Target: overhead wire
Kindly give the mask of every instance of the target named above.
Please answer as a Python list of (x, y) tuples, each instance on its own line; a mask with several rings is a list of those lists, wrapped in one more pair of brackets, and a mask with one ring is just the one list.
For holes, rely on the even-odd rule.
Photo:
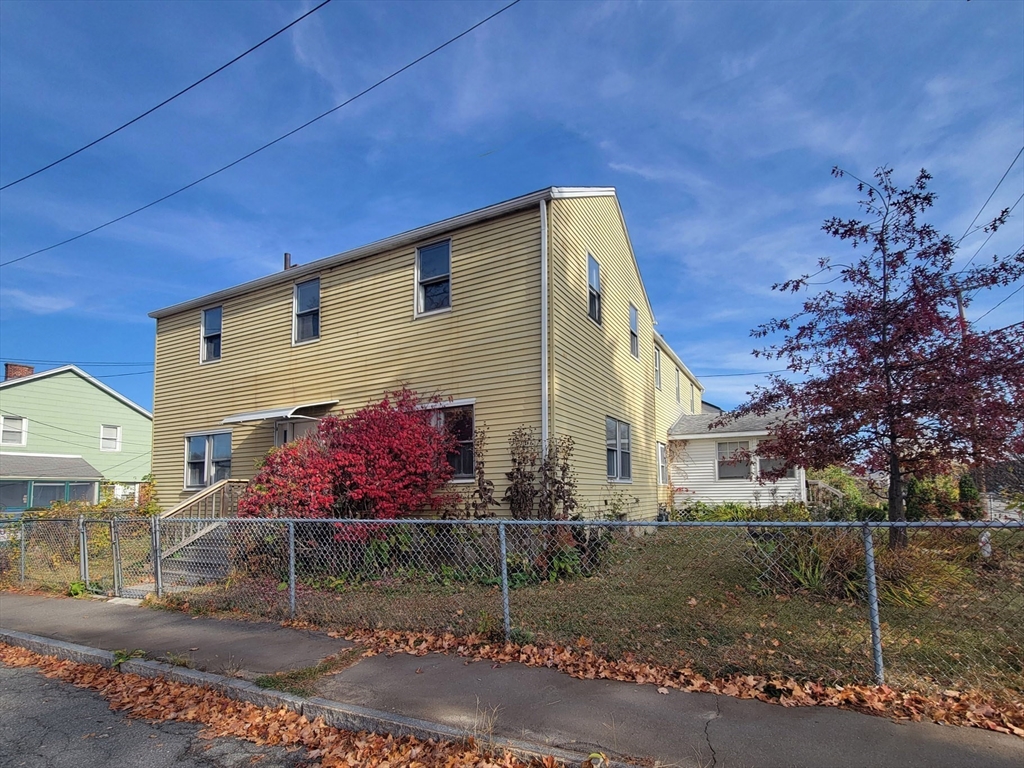
[(412, 67), (437, 53), (518, 4), (522, 0), (513, 0), (508, 4), (451, 38), (369, 86), (348, 99), (256, 149), (184, 186), (153, 201), (86, 231), (65, 239), (59, 242), (4, 262), (0, 262), (0, 268), (22, 261), (31, 257), (57, 248), (87, 236), (159, 204), (221, 173), (258, 154), (317, 122), (371, 92)]
[(325, 0), (318, 5), (297, 18), (271, 35), (208, 74), (154, 106), (109, 132), (54, 161), (38, 169), (19, 178), (0, 186), (0, 192), (44, 172), (107, 139), (149, 115), (208, 80), (280, 35), (292, 27), (333, 1)]

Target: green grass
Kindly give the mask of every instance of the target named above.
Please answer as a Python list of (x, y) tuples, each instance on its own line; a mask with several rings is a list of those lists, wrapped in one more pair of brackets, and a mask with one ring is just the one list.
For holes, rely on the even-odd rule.
[(319, 664), (285, 672), (259, 676), (254, 680), (254, 684), (262, 688), (277, 690), (304, 697), (316, 696), (319, 682), (324, 677), (339, 672), (357, 662), (362, 652), (362, 648), (354, 647), (322, 660)]

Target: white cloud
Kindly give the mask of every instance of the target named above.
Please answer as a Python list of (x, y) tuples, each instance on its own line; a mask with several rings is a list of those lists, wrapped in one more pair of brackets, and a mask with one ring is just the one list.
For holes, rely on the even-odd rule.
[(66, 311), (74, 307), (77, 303), (72, 299), (66, 296), (46, 294), (33, 294), (17, 289), (6, 289), (0, 289), (0, 295), (4, 300), (6, 309), (25, 311), (37, 315), (48, 315)]

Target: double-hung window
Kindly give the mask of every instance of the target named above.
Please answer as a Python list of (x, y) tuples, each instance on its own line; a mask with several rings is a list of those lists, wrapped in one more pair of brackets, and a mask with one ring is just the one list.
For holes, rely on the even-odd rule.
[(695, 386), (691, 381), (690, 386), (690, 409), (691, 413), (696, 413), (695, 406)]
[(631, 459), (630, 424), (606, 416), (606, 448), (607, 476), (609, 480), (617, 480), (622, 481), (631, 479)]
[(602, 300), (600, 274), (600, 267), (598, 263), (592, 255), (588, 254), (588, 313), (590, 318), (595, 322), (600, 325), (602, 316), (601, 309)]
[(434, 412), (433, 422), (437, 427), (448, 430), (454, 437), (457, 442), (457, 446), (448, 456), (448, 460), (454, 470), (453, 479), (459, 480), (472, 479), (475, 475), (474, 438), (474, 407), (470, 405), (460, 405), (446, 408), (437, 408)]
[(315, 340), (319, 338), (320, 332), (320, 279), (316, 278), (295, 285), (293, 302), (294, 306), (293, 339), (295, 343)]
[(655, 347), (654, 354), (654, 367), (655, 383), (656, 389), (661, 390), (662, 386), (661, 371), (661, 353), (659, 349)]
[(658, 481), (659, 485), (668, 485), (669, 481), (667, 455), (667, 449), (666, 444), (658, 442), (657, 447), (658, 473)]
[[(759, 470), (759, 474), (766, 474), (772, 472), (779, 472), (785, 465), (785, 460), (780, 458), (769, 458), (759, 457), (758, 462)], [(782, 477), (792, 479), (796, 477), (796, 472), (794, 467), (790, 466)]]
[(417, 315), (449, 309), (451, 305), (450, 281), (451, 273), (450, 257), (451, 253), (450, 240), (422, 247), (417, 250)]
[[(681, 403), (681, 380), (679, 368), (675, 368), (675, 398), (677, 403)], [(691, 408), (692, 411), (692, 405)]]
[(746, 480), (750, 478), (751, 472), (751, 462), (749, 456), (746, 452), (750, 449), (748, 441), (717, 442), (717, 467), (719, 480)]
[(229, 478), (231, 471), (231, 432), (219, 432), (218, 433), (190, 435), (186, 437), (186, 473), (185, 482), (186, 488), (203, 488), (223, 479)]
[(116, 452), (121, 451), (121, 427), (114, 425), (101, 425), (100, 436), (100, 450), (106, 452)]
[(219, 306), (203, 310), (202, 315), (202, 338), (201, 361), (206, 362), (219, 360), (221, 356), (222, 307)]
[(638, 323), (638, 311), (631, 303), (629, 307), (630, 343), (630, 354), (639, 360), (639, 346)]
[(27, 439), (27, 420), (23, 417), (12, 415), (4, 415), (0, 417), (0, 444), (22, 446), (26, 445)]

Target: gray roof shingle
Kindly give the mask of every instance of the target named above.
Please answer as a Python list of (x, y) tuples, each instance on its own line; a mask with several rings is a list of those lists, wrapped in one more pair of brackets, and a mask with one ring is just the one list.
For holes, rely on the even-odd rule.
[(712, 413), (681, 416), (674, 425), (668, 429), (669, 437), (678, 436), (709, 435), (734, 433), (767, 432), (770, 426), (782, 418), (783, 413), (777, 412), (763, 416), (749, 415), (743, 416), (725, 425), (709, 430), (709, 425), (720, 418), (723, 414)]
[(102, 480), (102, 474), (81, 457), (37, 456), (12, 453), (0, 453), (0, 478), (67, 480)]

